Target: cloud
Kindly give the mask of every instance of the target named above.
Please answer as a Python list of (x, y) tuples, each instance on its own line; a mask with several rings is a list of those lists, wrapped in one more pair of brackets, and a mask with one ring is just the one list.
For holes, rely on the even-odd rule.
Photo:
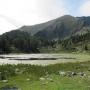
[(11, 18), (23, 23), (24, 24), (33, 24), (49, 20), (53, 18), (55, 18), (63, 15), (67, 13), (68, 13), (66, 9), (64, 4), (64, 0), (0, 0), (0, 14), (4, 14), (3, 15), (11, 17)]
[[(5, 31), (5, 30), (8, 31), (9, 29), (13, 29), (13, 26), (17, 27), (17, 28), (23, 25), (31, 25), (39, 23), (45, 22), (52, 19), (59, 17), (63, 15), (68, 14), (68, 11), (65, 4), (65, 0), (0, 0), (0, 18), (3, 18), (3, 22), (1, 19), (0, 22), (0, 27), (2, 27), (2, 30)], [(22, 24), (20, 24), (18, 26), (18, 22)], [(2, 25), (2, 21), (3, 23), (5, 25)], [(7, 23), (4, 22), (7, 21)], [(8, 24), (8, 29), (7, 27)], [(11, 25), (10, 23), (11, 21)], [(6, 24), (6, 28), (5, 26)]]
[(80, 6), (79, 11), (81, 16), (90, 16), (90, 0), (85, 0), (85, 2)]
[(0, 18), (0, 34), (4, 33), (13, 29), (16, 29), (16, 27), (10, 23), (5, 20), (6, 19)]
[(40, 17), (46, 18), (49, 19), (59, 17), (69, 12), (66, 10), (65, 4), (65, 0), (38, 0), (37, 3), (36, 7), (37, 6), (38, 15), (39, 13)]

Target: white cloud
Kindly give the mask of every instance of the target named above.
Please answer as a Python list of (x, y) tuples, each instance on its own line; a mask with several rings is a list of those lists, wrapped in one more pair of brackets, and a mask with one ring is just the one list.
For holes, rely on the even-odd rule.
[(90, 0), (85, 0), (85, 2), (80, 6), (79, 11), (81, 16), (90, 16)]
[(64, 0), (43, 0), (45, 1), (41, 0), (37, 0), (37, 4), (36, 7), (37, 5), (37, 10), (40, 17), (48, 19), (50, 19), (54, 18), (59, 17), (67, 13), (68, 13), (65, 7), (65, 3)]
[[(1, 22), (0, 20), (0, 28), (1, 26), (1, 25), (4, 26), (4, 27), (1, 29), (5, 31), (6, 30), (7, 32), (7, 29), (14, 29), (12, 28), (11, 28), (12, 26), (13, 25), (17, 25), (18, 28), (21, 25), (30, 25), (39, 23), (44, 22), (49, 20), (63, 15), (68, 13), (67, 9), (65, 7), (65, 0), (0, 0), (0, 17), (6, 19), (9, 23), (9, 24), (7, 24), (5, 28), (5, 25), (7, 23), (4, 23), (5, 21), (3, 23), (4, 25), (2, 25), (2, 20)], [(10, 26), (10, 24), (11, 21), (12, 25)], [(7, 26), (8, 25), (8, 27), (10, 27), (10, 28), (6, 28), (7, 27)], [(18, 24), (18, 22), (20, 23), (22, 24)]]
[(13, 29), (16, 29), (16, 27), (10, 23), (5, 20), (6, 19), (0, 18), (0, 34), (4, 33)]

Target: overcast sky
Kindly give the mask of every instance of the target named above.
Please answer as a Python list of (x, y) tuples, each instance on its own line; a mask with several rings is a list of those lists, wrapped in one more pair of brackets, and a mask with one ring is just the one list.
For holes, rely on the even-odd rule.
[(52, 19), (65, 15), (66, 15), (70, 14), (68, 15), (79, 16), (89, 16), (90, 14), (90, 0), (0, 0), (0, 34), (1, 34), (10, 30), (15, 29), (22, 26), (23, 25), (31, 25), (40, 23), (45, 22)]

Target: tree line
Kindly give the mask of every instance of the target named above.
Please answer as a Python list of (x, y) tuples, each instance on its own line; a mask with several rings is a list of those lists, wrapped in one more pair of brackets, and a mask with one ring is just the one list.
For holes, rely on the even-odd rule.
[(39, 38), (35, 36), (32, 36), (26, 32), (21, 31), (17, 30), (9, 32), (8, 32), (0, 36), (0, 53), (39, 53), (41, 48), (43, 47), (48, 48), (46, 47), (56, 48), (57, 44), (63, 46), (60, 48), (63, 48), (65, 50), (76, 50), (76, 46), (80, 44), (81, 45), (82, 45), (85, 50), (89, 50), (88, 49), (87, 43), (90, 42), (90, 32), (82, 35), (78, 35), (72, 36), (66, 39), (60, 40), (61, 39), (55, 40), (50, 40)]

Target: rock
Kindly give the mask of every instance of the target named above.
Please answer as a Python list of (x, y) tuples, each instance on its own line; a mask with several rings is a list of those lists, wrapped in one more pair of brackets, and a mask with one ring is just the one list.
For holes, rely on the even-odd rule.
[(81, 73), (79, 73), (77, 74), (81, 76), (85, 76), (87, 75), (83, 72), (79, 72)]
[(47, 80), (50, 80), (48, 81), (53, 82), (53, 79), (51, 78), (47, 78)]
[(40, 80), (43, 81), (46, 79), (42, 77), (41, 76)]
[(72, 72), (70, 71), (68, 71), (67, 74), (68, 77), (72, 77)]
[(28, 78), (25, 80), (30, 81), (30, 79)]
[(7, 80), (2, 80), (3, 83), (7, 83), (9, 81)]
[(66, 75), (66, 72), (62, 71), (59, 71), (59, 75), (64, 76)]
[(76, 72), (68, 71), (67, 74), (68, 77), (72, 77), (77, 75), (77, 73)]
[(74, 76), (78, 74), (75, 72), (70, 73), (73, 75), (71, 76)]

